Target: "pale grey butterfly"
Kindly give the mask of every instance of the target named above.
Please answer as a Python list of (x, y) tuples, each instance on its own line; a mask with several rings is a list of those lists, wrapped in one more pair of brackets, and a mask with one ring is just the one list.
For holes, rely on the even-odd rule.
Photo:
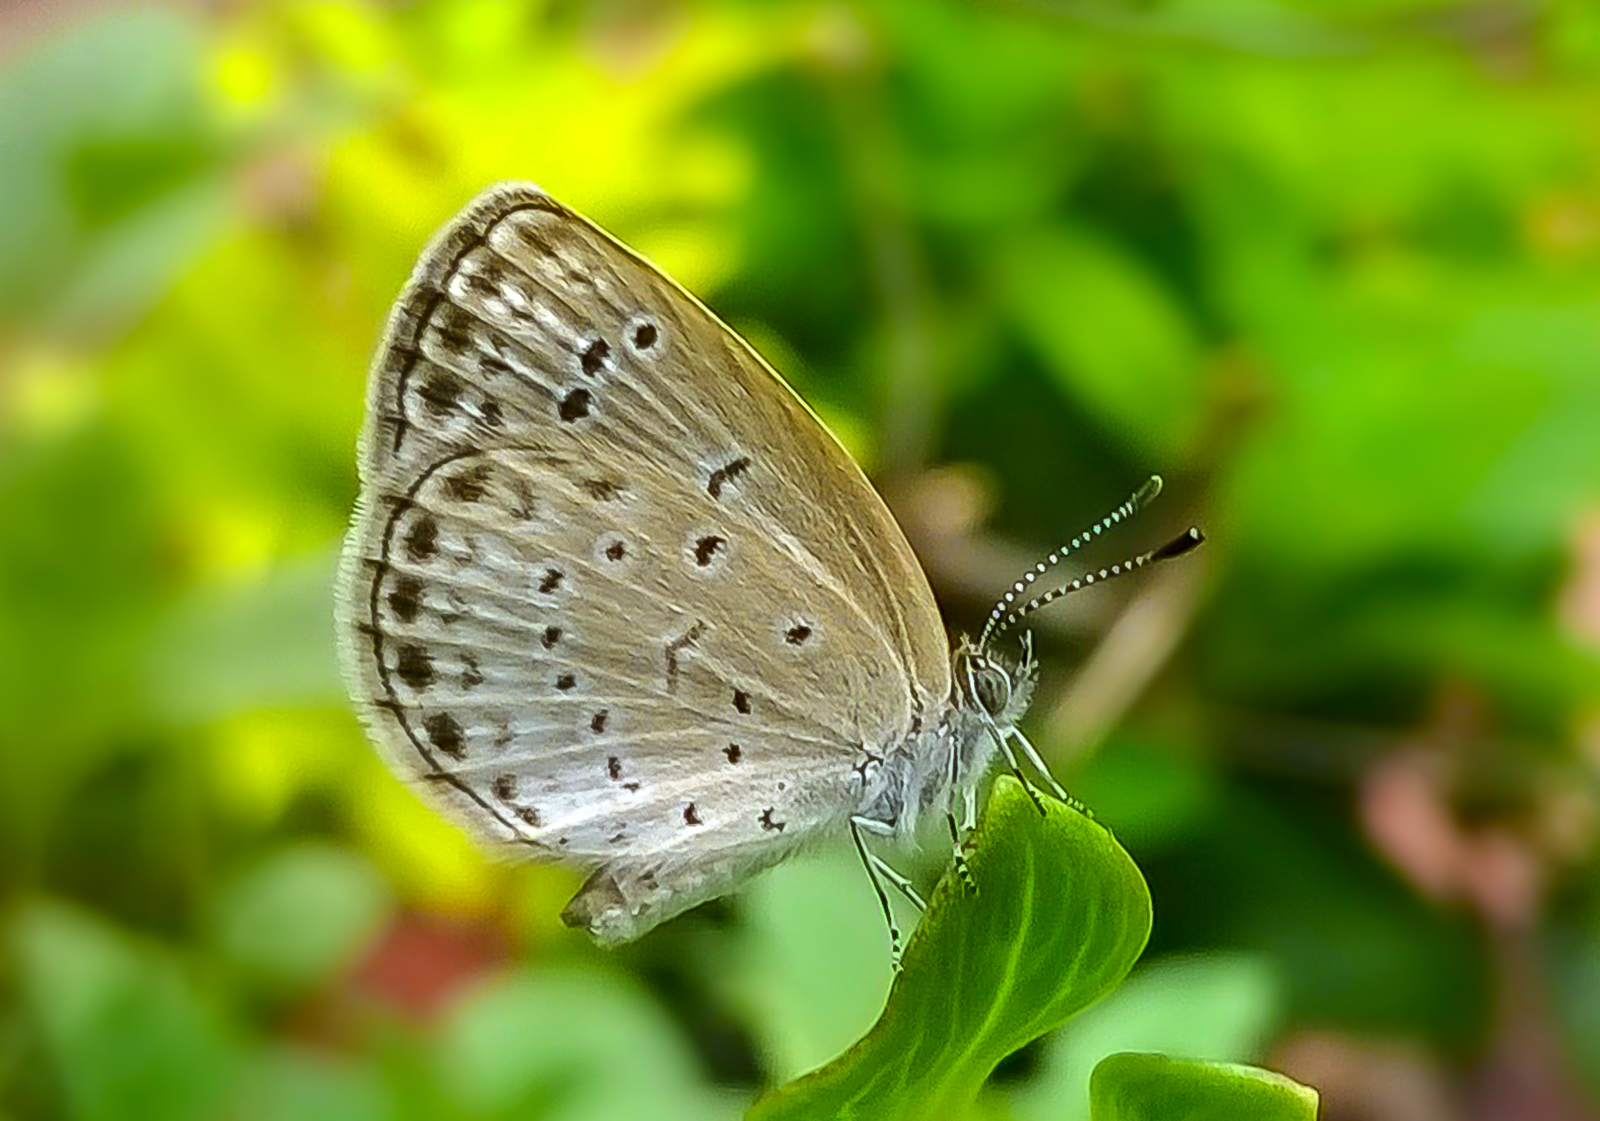
[[(1037, 667), (1025, 637), (1015, 658), (997, 653), (995, 642), (1025, 614), (1098, 578), (1085, 576), (1022, 604), (1028, 586), (1069, 551), (1154, 497), (1159, 479), (1016, 583), (992, 612), (980, 640), (949, 645), (927, 578), (883, 501), (807, 406), (743, 340), (655, 267), (532, 185), (509, 183), (486, 190), (435, 236), (394, 307), (371, 374), (359, 458), (361, 490), (338, 579), (338, 625), (344, 669), (358, 712), (391, 766), (486, 844), (590, 872), (562, 916), (606, 945), (630, 940), (825, 835), (849, 829), (899, 946), (884, 881), (921, 903), (912, 885), (867, 845), (868, 835), (910, 838), (922, 816), (942, 812), (957, 843), (974, 822), (977, 787), (998, 753), (1020, 775), (1020, 755), (1060, 793), (1017, 725), (1032, 695)], [(1100, 580), (1186, 550), (1200, 539), (1195, 532), (1098, 575)]]

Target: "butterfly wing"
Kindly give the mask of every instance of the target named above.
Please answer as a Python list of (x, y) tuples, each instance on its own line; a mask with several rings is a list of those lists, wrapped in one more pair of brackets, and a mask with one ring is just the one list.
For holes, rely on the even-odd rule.
[(897, 742), (950, 695), (949, 652), (928, 583), (891, 515), (856, 466), (793, 392), (741, 339), (651, 265), (532, 186), (511, 183), (484, 192), (428, 248), (394, 311), (369, 384), (368, 419), (361, 442), (362, 491), (341, 570), (339, 623), (347, 678), (369, 730), (397, 771), (421, 783), (475, 834), (599, 870), (571, 912), (604, 939), (626, 938), (731, 884), (850, 812), (867, 755)]

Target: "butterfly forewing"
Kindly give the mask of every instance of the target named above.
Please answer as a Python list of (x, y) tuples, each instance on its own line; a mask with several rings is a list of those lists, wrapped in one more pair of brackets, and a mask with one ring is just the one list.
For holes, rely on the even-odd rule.
[(740, 339), (653, 267), (530, 185), (505, 185), (484, 193), (427, 250), (396, 308), (373, 371), (360, 454), (363, 491), (341, 574), (340, 619), (347, 671), (370, 729), (397, 768), (433, 789), (475, 832), (584, 865), (639, 869), (685, 898), (727, 888), (731, 868), (770, 862), (805, 834), (848, 815), (863, 758), (897, 740), (949, 695), (949, 652), (926, 579), (889, 513), (853, 463), (799, 400)]

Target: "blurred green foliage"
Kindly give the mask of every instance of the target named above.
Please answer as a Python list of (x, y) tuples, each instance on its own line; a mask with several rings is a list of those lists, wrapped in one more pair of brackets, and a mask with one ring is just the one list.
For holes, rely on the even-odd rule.
[[(988, 1105), (1017, 1117), (1083, 1116), (1094, 1061), (1129, 1048), (1243, 1062), (1396, 1039), (1461, 1104), (1493, 1084), (1500, 1057), (1535, 1039), (1540, 1085), (1600, 1101), (1600, 789), (1600, 148), (1600, 12), (1583, 0), (964, 0), (245, 2), (214, 9), (63, 8), (49, 31), (0, 12), (0, 947), (0, 1112), (21, 1118), (733, 1117), (757, 1092), (841, 1053), (874, 1021), (890, 981), (881, 923), (860, 873), (835, 851), (789, 866), (615, 954), (600, 954), (556, 924), (570, 872), (490, 865), (381, 771), (343, 702), (329, 627), (332, 560), (355, 490), (353, 450), (367, 362), (387, 307), (429, 232), (488, 181), (531, 178), (641, 249), (753, 338), (875, 472), (914, 532), (953, 626), (970, 628), (1017, 570), (1160, 470), (1170, 493), (1125, 548), (1200, 519), (1212, 540), (1181, 575), (1149, 584), (1168, 643), (1116, 645), (1141, 617), (1111, 588), (1040, 621), (1046, 681), (1030, 727), (1066, 782), (1121, 836), (1148, 876), (1157, 911), (1150, 959), (1117, 994), (996, 1072)], [(1073, 666), (1126, 687), (1132, 710), (1066, 690)]]

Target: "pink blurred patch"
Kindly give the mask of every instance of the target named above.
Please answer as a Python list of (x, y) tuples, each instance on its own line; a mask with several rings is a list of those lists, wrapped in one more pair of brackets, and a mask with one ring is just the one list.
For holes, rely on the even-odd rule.
[(482, 919), (470, 921), (408, 911), (400, 915), (353, 974), (352, 987), (417, 1020), (429, 1020), (450, 1004), (456, 995), (480, 978), (503, 967), (509, 956), (506, 935), (495, 925)]
[(1571, 538), (1572, 568), (1560, 598), (1559, 613), (1563, 624), (1575, 634), (1592, 642), (1600, 642), (1600, 513), (1591, 513), (1582, 519)]
[(1494, 929), (1520, 928), (1534, 921), (1545, 877), (1545, 864), (1524, 838), (1496, 825), (1465, 829), (1453, 814), (1445, 787), (1444, 762), (1437, 754), (1421, 747), (1406, 747), (1378, 762), (1365, 775), (1360, 788), (1360, 812), (1366, 832), (1380, 852), (1424, 895), (1437, 901), (1467, 903)]
[(1362, 1039), (1336, 1032), (1307, 1030), (1287, 1038), (1270, 1058), (1269, 1066), (1317, 1089), (1322, 1099), (1320, 1117), (1324, 1121), (1459, 1121), (1464, 1115), (1447, 1070), (1423, 1045), (1411, 1041)]

